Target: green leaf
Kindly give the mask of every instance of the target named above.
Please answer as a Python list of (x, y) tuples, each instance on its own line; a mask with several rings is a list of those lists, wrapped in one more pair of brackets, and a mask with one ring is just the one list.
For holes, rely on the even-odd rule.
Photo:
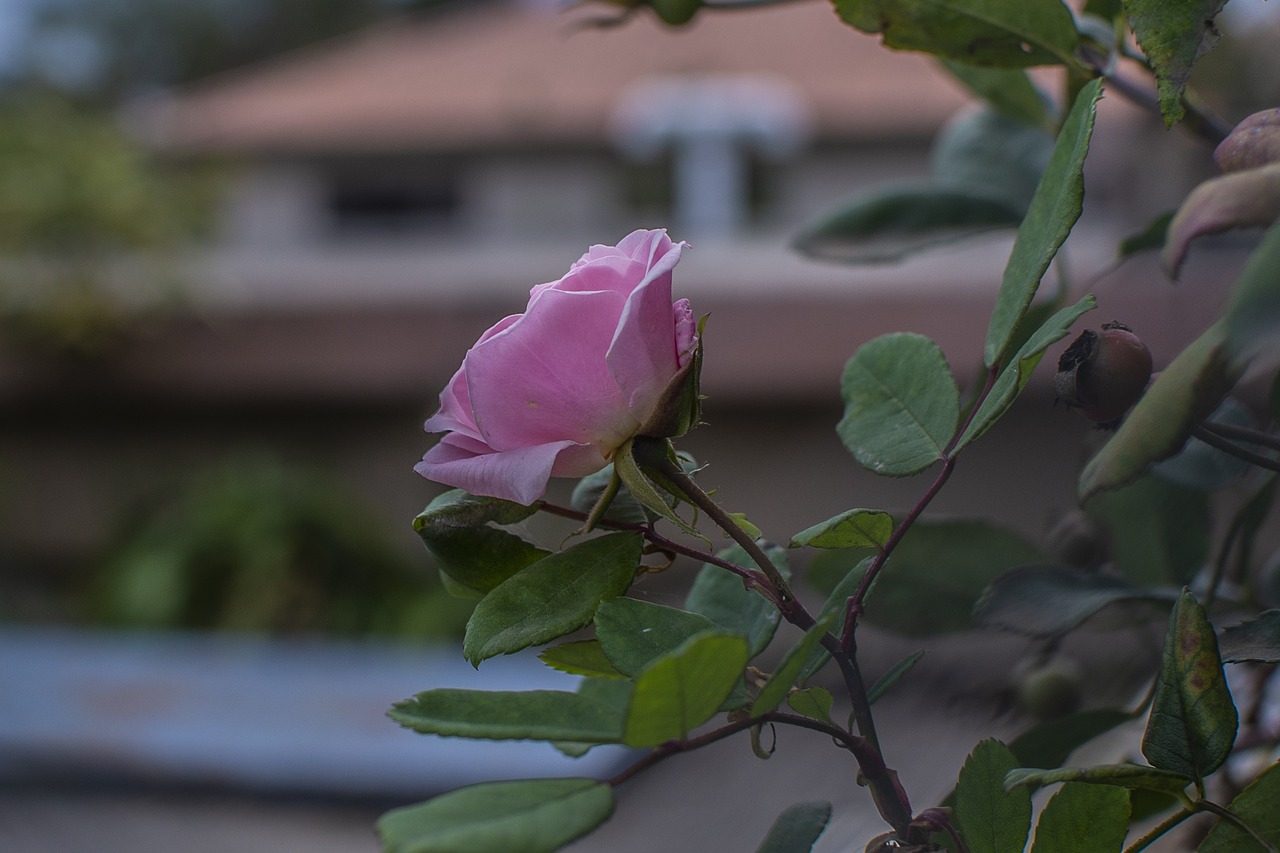
[(1066, 768), (1045, 770), (1022, 768), (1011, 770), (1004, 778), (1005, 789), (1033, 788), (1064, 782), (1077, 782), (1131, 789), (1151, 790), (1172, 795), (1182, 792), (1193, 780), (1176, 772), (1135, 764), (1116, 764), (1077, 768)]
[(1203, 491), (1180, 486), (1153, 476), (1145, 476), (1118, 490), (1096, 494), (1086, 506), (1087, 514), (1105, 529), (1110, 545), (1113, 568), (1133, 583), (1146, 586), (1187, 583), (1204, 565), (1209, 556), (1210, 540), (1208, 498)]
[(726, 513), (739, 528), (748, 534), (753, 540), (761, 538), (762, 532), (746, 517), (745, 513)]
[(1280, 222), (1268, 229), (1262, 243), (1252, 253), (1246, 266), (1237, 281), (1225, 314), (1227, 348), (1239, 363), (1260, 351), (1267, 350), (1274, 352), (1280, 337), (1280, 287), (1275, 272), (1280, 266)]
[(783, 702), (801, 674), (812, 654), (837, 618), (837, 613), (830, 613), (821, 618), (784, 657), (773, 674), (761, 689), (755, 701), (751, 706), (750, 715), (756, 717), (774, 710)]
[(1123, 259), (1139, 253), (1161, 249), (1165, 244), (1169, 225), (1174, 215), (1173, 211), (1167, 211), (1154, 218), (1143, 231), (1131, 235), (1122, 240), (1118, 247), (1117, 253), (1119, 258)]
[(1021, 767), (1051, 769), (1060, 767), (1076, 749), (1096, 737), (1134, 719), (1133, 715), (1125, 711), (1104, 708), (1081, 711), (1062, 717), (1037, 724), (1020, 735), (1009, 745)]
[(1022, 67), (1047, 64), (1074, 64), (1073, 54), (1078, 39), (1071, 12), (1058, 0), (834, 0), (837, 11), (846, 22), (864, 32), (881, 34), (885, 46), (901, 50), (914, 50), (982, 65)]
[(1022, 69), (985, 67), (952, 60), (942, 59), (941, 65), (965, 86), (996, 109), (1000, 114), (1029, 126), (1043, 128), (1048, 126), (1052, 120), (1048, 113), (1043, 96)]
[(766, 838), (758, 849), (756, 853), (808, 853), (826, 828), (832, 814), (832, 805), (828, 802), (807, 802), (791, 806), (780, 815), (772, 826)]
[(596, 613), (595, 620), (597, 637), (605, 655), (618, 671), (629, 677), (635, 677), (651, 662), (669, 653), (694, 636), (716, 630), (716, 624), (704, 616), (648, 602), (627, 598), (617, 598), (603, 603)]
[(1235, 739), (1239, 718), (1226, 682), (1214, 632), (1203, 609), (1189, 592), (1184, 591), (1171, 615), (1161, 666), (1147, 727), (1142, 743), (1142, 753), (1153, 766), (1199, 780), (1218, 769), (1226, 761)]
[(960, 772), (955, 793), (955, 816), (970, 853), (1022, 853), (1030, 830), (1032, 810), (1030, 792), (1020, 788), (1007, 793), (1004, 787), (1005, 775), (1016, 768), (1016, 761), (1011, 751), (1002, 743), (989, 739), (979, 743), (967, 759)]
[[(575, 485), (570, 502), (571, 507), (581, 512), (590, 513), (610, 485), (614, 474), (613, 464), (609, 464), (604, 469), (584, 477)], [(642, 524), (652, 520), (646, 511), (625, 486), (621, 486), (604, 514), (604, 518), (627, 523)]]
[(586, 699), (603, 704), (613, 709), (620, 715), (625, 715), (630, 705), (632, 689), (632, 683), (628, 680), (622, 680), (609, 678), (587, 677), (580, 681), (576, 693)]
[(652, 662), (636, 679), (624, 732), (624, 743), (634, 747), (651, 747), (673, 740), (680, 740), (715, 714), (741, 678), (749, 656), (747, 641), (741, 636), (709, 632), (693, 638), (671, 653)]
[(996, 382), (957, 442), (954, 454), (982, 435), (1004, 415), (1025, 387), (1047, 348), (1067, 335), (1072, 325), (1085, 313), (1096, 308), (1096, 299), (1090, 294), (1073, 305), (1059, 310), (1047, 320), (1023, 343), (1014, 357), (1001, 372)]
[(1018, 233), (1006, 267), (984, 345), (984, 363), (989, 367), (1003, 362), (1016, 335), (1018, 326), (1029, 307), (1049, 264), (1070, 232), (1081, 212), (1083, 197), (1082, 169), (1093, 129), (1097, 103), (1101, 93), (1101, 82), (1095, 79), (1082, 88), (1060, 131), (1049, 163)]
[(483, 595), (520, 570), (545, 557), (550, 553), (507, 531), (494, 526), (517, 523), (534, 514), (538, 507), (527, 507), (497, 498), (474, 496), (460, 490), (451, 490), (435, 498), (413, 521), (414, 528), (441, 569), (453, 581), (452, 588), (462, 594)]
[(1184, 110), (1180, 101), (1194, 62), (1213, 47), (1219, 36), (1212, 20), (1227, 0), (1124, 0), (1124, 6), (1136, 39), (1157, 75), (1160, 111), (1168, 127), (1183, 118)]
[[(1040, 126), (1034, 126), (1009, 118), (989, 107), (962, 112), (947, 124), (937, 138), (930, 155), (930, 172), (938, 187), (1000, 202), (1018, 214), (1017, 226), (1029, 208), (1043, 174), (1051, 159), (1055, 141), (1053, 135)], [(981, 69), (986, 72), (1001, 73), (1003, 69)], [(1016, 75), (1022, 71), (1008, 71)]]
[(543, 559), (501, 583), (478, 604), (467, 625), (463, 646), (464, 655), (473, 665), (499, 654), (508, 654), (530, 646), (547, 642), (586, 625), (602, 601), (623, 594), (631, 583), (641, 556), (642, 538), (638, 533), (620, 532), (584, 540), (571, 548)]
[(902, 677), (906, 675), (925, 654), (925, 650), (919, 650), (909, 655), (885, 672), (867, 691), (868, 702), (872, 704), (888, 692)]
[(1245, 662), (1280, 663), (1280, 609), (1271, 609), (1260, 613), (1254, 618), (1225, 629), (1220, 639), (1220, 650), (1223, 661), (1228, 663)]
[(376, 825), (385, 853), (552, 853), (577, 838), (587, 834), (609, 818), (615, 804), (611, 786), (591, 779), (569, 778), (496, 782), (465, 787), (422, 803), (391, 810), (382, 816)]
[(483, 691), (443, 688), (423, 692), (394, 704), (388, 715), (399, 724), (420, 733), (494, 740), (522, 739), (571, 741), (585, 743), (617, 743), (622, 737), (623, 715), (620, 710), (589, 696), (561, 691)]
[(1212, 326), (1178, 355), (1160, 374), (1111, 438), (1086, 466), (1080, 477), (1078, 492), (1082, 504), (1099, 492), (1118, 488), (1136, 479), (1150, 464), (1173, 455), (1181, 449), (1194, 426), (1207, 417), (1219, 406), (1238, 378), (1238, 370), (1232, 366), (1225, 347), (1225, 326), (1220, 322)]
[(559, 671), (575, 675), (601, 678), (620, 679), (627, 678), (614, 667), (604, 653), (598, 640), (580, 640), (560, 644), (545, 650), (538, 657), (548, 666)]
[(1014, 533), (977, 521), (951, 520), (917, 522), (901, 541), (879, 576), (869, 596), (863, 620), (884, 628), (912, 635), (929, 635), (973, 628), (972, 612), (979, 597), (995, 579), (1013, 567), (1044, 562), (1044, 558), (1036, 548)]
[(893, 517), (884, 511), (856, 508), (844, 512), (818, 524), (810, 527), (791, 538), (790, 547), (794, 548), (807, 546), (821, 548), (838, 549), (858, 547), (882, 547), (891, 535), (894, 527)]
[(894, 187), (858, 196), (823, 214), (815, 221), (802, 227), (792, 239), (792, 248), (801, 254), (819, 260), (850, 264), (865, 264), (894, 262), (919, 252), (997, 230), (1015, 228), (1021, 220), (1021, 211), (1000, 200), (965, 189), (924, 186), (920, 187)]
[(862, 346), (846, 364), (841, 384), (846, 411), (836, 430), (847, 448), (861, 465), (879, 475), (904, 476), (918, 473), (941, 458), (956, 429), (959, 412), (959, 392), (940, 347), (927, 337), (910, 333), (896, 333), (874, 339)]
[[(575, 693), (584, 699), (612, 710), (618, 720), (620, 729), (630, 704), (632, 685), (630, 681), (615, 677), (588, 677), (582, 678)], [(581, 757), (598, 743), (557, 740), (550, 743), (558, 750), (567, 756), (575, 758)]]
[[(1280, 800), (1280, 762), (1272, 765), (1235, 797), (1228, 806), (1228, 810), (1242, 820), (1255, 832), (1275, 847), (1280, 847), (1280, 809), (1276, 808)], [(1220, 820), (1211, 830), (1198, 848), (1198, 853), (1262, 853), (1265, 849), (1229, 820)]]
[(647, 509), (656, 515), (673, 523), (685, 533), (702, 538), (700, 533), (680, 516), (671, 505), (668, 500), (641, 468), (634, 455), (634, 439), (627, 441), (614, 452), (614, 466), (623, 484), (634, 498)]
[[(757, 592), (746, 588), (741, 578), (718, 566), (706, 563), (696, 577), (684, 603), (685, 610), (704, 616), (727, 632), (744, 635), (748, 638), (751, 656), (755, 657), (769, 645), (780, 622), (780, 613), (770, 602)], [(785, 549), (773, 545), (765, 547), (766, 554), (784, 577), (789, 578), (791, 574)], [(747, 554), (737, 545), (718, 553), (719, 557), (739, 565), (748, 566), (754, 565)]]
[(1129, 797), (1125, 789), (1084, 784), (1071, 782), (1064, 785), (1048, 802), (1037, 823), (1032, 853), (1120, 853), (1127, 831), (1130, 812)]
[(1171, 601), (1174, 597), (1168, 593), (1136, 587), (1119, 576), (1058, 566), (1025, 566), (1011, 570), (994, 581), (975, 605), (973, 617), (978, 624), (1001, 628), (1036, 637), (1056, 637), (1071, 631), (1106, 606), (1120, 601)]
[(801, 715), (821, 722), (832, 723), (830, 712), (834, 701), (831, 693), (823, 687), (810, 687), (792, 691), (787, 697), (787, 703), (792, 710)]

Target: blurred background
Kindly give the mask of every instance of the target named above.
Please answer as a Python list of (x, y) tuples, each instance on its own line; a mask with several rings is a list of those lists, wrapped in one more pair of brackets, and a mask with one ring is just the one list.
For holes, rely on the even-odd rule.
[[(476, 0), (7, 0), (0, 4), (0, 850), (376, 850), (371, 821), (382, 810), (479, 777), (607, 771), (626, 756), (603, 753), (584, 769), (543, 748), (501, 745), (487, 757), (405, 733), (381, 715), (390, 702), (429, 687), (560, 683), (529, 660), (468, 669), (456, 651), (470, 604), (444, 593), (409, 521), (440, 490), (411, 471), (431, 440), (420, 428), (469, 345), (497, 318), (523, 309), (530, 285), (558, 278), (590, 243), (613, 243), (637, 227), (664, 227), (693, 245), (676, 272), (676, 292), (706, 314), (706, 425), (683, 440), (725, 502), (778, 540), (851, 506), (910, 507), (925, 483), (877, 480), (859, 469), (836, 438), (842, 363), (861, 343), (887, 331), (914, 330), (937, 339), (963, 385), (979, 378), (981, 339), (1012, 236), (1008, 231), (897, 263), (842, 267), (791, 250), (796, 230), (855, 194), (936, 179), (940, 134), (959, 146), (975, 112), (963, 87), (926, 57), (892, 53), (838, 22), (825, 2), (793, 2), (746, 12), (705, 13), (679, 30), (611, 5)], [(1228, 239), (1195, 252), (1177, 288), (1144, 255), (1117, 265), (1115, 244), (1178, 202), (1210, 169), (1209, 148), (1112, 95), (1105, 98), (1087, 171), (1086, 213), (1068, 248), (1074, 290), (1098, 293), (1098, 320), (1123, 319), (1146, 339), (1159, 367), (1204, 327), (1241, 257)], [(1074, 505), (1075, 475), (1096, 439), (1085, 422), (1056, 407), (1044, 368), (1008, 418), (973, 450), (935, 506), (940, 515), (992, 518), (1036, 542)], [(1235, 0), (1222, 20), (1225, 43), (1196, 69), (1209, 106), (1230, 123), (1280, 98), (1275, 5)], [(977, 700), (948, 715), (933, 707), (898, 725), (920, 747), (900, 763), (941, 788), (992, 714)], [(613, 825), (580, 849), (651, 850), (649, 810), (688, 807), (663, 781), (641, 787)], [(759, 785), (822, 787), (840, 774), (814, 779), (800, 755), (791, 772), (771, 766)], [(742, 792), (724, 820), (758, 839), (773, 814), (741, 816)], [(740, 849), (729, 835), (683, 836), (670, 850)], [(903, 641), (886, 632), (871, 660), (895, 661)], [(726, 756), (698, 790), (737, 779)], [(845, 816), (850, 838), (866, 816)]]

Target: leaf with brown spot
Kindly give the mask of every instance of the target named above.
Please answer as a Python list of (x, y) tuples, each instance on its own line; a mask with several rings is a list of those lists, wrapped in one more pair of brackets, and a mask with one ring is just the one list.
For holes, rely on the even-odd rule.
[(1150, 715), (1142, 743), (1142, 753), (1153, 766), (1199, 780), (1217, 770), (1228, 757), (1236, 736), (1238, 715), (1227, 686), (1214, 630), (1203, 609), (1189, 592), (1184, 590), (1173, 610), (1166, 639), (1161, 668)]

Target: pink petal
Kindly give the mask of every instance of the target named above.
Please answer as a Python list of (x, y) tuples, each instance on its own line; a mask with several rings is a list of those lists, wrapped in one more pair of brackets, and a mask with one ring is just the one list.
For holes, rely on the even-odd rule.
[(680, 354), (677, 350), (676, 325), (671, 297), (672, 269), (678, 261), (683, 244), (673, 245), (650, 269), (646, 280), (637, 287), (628, 299), (606, 357), (607, 362), (633, 416), (639, 421), (645, 421), (658, 398), (678, 369)]
[(570, 292), (612, 291), (624, 296), (630, 293), (635, 284), (644, 277), (646, 267), (635, 260), (621, 255), (603, 256), (577, 266), (557, 282), (552, 285), (552, 289)]
[(471, 413), (467, 387), (464, 361), (463, 365), (456, 372), (440, 396), (440, 409), (425, 422), (424, 429), (428, 432), (442, 432), (457, 431), (479, 439), (479, 433)]
[(505, 450), (567, 440), (574, 444), (595, 445), (607, 453), (632, 434), (639, 424), (630, 414), (624, 399), (602, 356), (607, 350), (624, 303), (621, 296), (612, 292), (567, 292), (551, 289), (544, 291), (518, 323), (471, 349), (466, 365), (471, 405), (480, 434), (494, 449)]
[(620, 241), (617, 247), (618, 251), (651, 267), (661, 258), (671, 251), (673, 245), (664, 228), (655, 230), (637, 230), (629, 234)]
[(452, 433), (427, 452), (413, 470), (430, 480), (463, 489), (473, 494), (502, 498), (527, 506), (542, 497), (560, 452), (573, 447), (572, 442), (559, 442), (520, 448), (516, 450), (478, 454), (454, 444)]
[[(425, 422), (424, 429), (428, 432), (440, 432), (457, 431), (477, 439), (481, 438), (472, 414), (466, 377), (467, 362), (465, 356), (463, 363), (440, 395), (440, 410)], [(508, 316), (484, 332), (472, 349), (515, 323), (522, 316), (517, 314)]]

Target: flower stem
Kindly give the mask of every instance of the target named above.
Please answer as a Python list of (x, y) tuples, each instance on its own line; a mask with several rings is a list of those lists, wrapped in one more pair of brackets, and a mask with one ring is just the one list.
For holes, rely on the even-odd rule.
[(833, 724), (810, 718), (783, 712), (774, 711), (752, 718), (734, 721), (724, 726), (694, 737), (666, 742), (608, 780), (608, 784), (616, 787), (672, 755), (697, 749), (766, 723), (775, 723), (810, 729), (827, 735), (858, 758), (860, 765), (866, 760), (873, 762), (879, 758), (870, 754), (865, 740)]
[(1148, 847), (1165, 834), (1193, 815), (1193, 811), (1182, 809), (1163, 821), (1139, 839), (1132, 845), (1125, 849), (1124, 853), (1138, 853)]
[(667, 453), (670, 443), (662, 439), (659, 445), (648, 439), (641, 445), (641, 437), (637, 437), (635, 446), (638, 453), (643, 453), (645, 465), (654, 468), (681, 492), (682, 496), (704, 513), (727, 535), (747, 553), (777, 590), (782, 604), (795, 601), (795, 596), (786, 580), (753, 537), (733, 520), (679, 465), (671, 460)]
[[(844, 734), (849, 737), (857, 737), (858, 749), (852, 748), (877, 807), (883, 817), (901, 836), (912, 822), (909, 801), (894, 772), (886, 766), (879, 747), (869, 701), (855, 656), (828, 632), (821, 641), (836, 661), (841, 671), (853, 706), (858, 735)], [(808, 631), (817, 622), (792, 592), (787, 582), (757, 542), (741, 527), (671, 459), (668, 453), (669, 444), (664, 441), (660, 444), (647, 442), (636, 449), (645, 456), (643, 465), (653, 468), (710, 518), (754, 560), (777, 591), (778, 599), (775, 603), (784, 618), (802, 630)]]
[(1223, 437), (1280, 451), (1280, 435), (1271, 434), (1264, 431), (1222, 422), (1206, 421), (1200, 425), (1205, 429)]
[[(644, 538), (661, 551), (679, 554), (704, 563), (715, 565), (741, 577), (747, 587), (757, 590), (778, 607), (778, 601), (767, 578), (763, 574), (712, 554), (686, 545), (658, 534), (647, 525), (602, 518), (597, 522), (596, 527), (612, 530), (640, 532)], [(559, 517), (586, 522), (589, 514), (568, 508), (544, 502), (539, 506), (540, 510)]]
[(964, 434), (994, 387), (1001, 373), (1001, 364), (990, 365), (983, 387), (971, 405), (967, 416), (957, 428), (947, 446), (940, 455), (943, 465), (938, 475), (922, 497), (895, 528), (889, 538), (873, 559), (854, 594), (847, 603), (842, 640), (843, 647), (848, 650), (853, 648), (857, 622), (869, 589), (897, 545), (940, 491), (952, 474), (955, 466), (956, 445)]
[[(1182, 105), (1185, 111), (1183, 122), (1184, 127), (1212, 145), (1217, 145), (1230, 133), (1231, 127), (1225, 125), (1220, 119), (1204, 110), (1200, 105), (1184, 95)], [(1112, 74), (1106, 78), (1108, 87), (1136, 105), (1156, 115), (1160, 115), (1160, 109), (1157, 97), (1153, 91), (1117, 74)]]
[[(1268, 470), (1280, 472), (1280, 461), (1246, 449), (1228, 438), (1228, 430), (1222, 429), (1223, 425), (1204, 423), (1192, 428), (1191, 434), (1206, 444), (1232, 456)], [(1257, 442), (1269, 446), (1274, 446), (1267, 442)], [(1247, 431), (1254, 435), (1253, 431)]]

